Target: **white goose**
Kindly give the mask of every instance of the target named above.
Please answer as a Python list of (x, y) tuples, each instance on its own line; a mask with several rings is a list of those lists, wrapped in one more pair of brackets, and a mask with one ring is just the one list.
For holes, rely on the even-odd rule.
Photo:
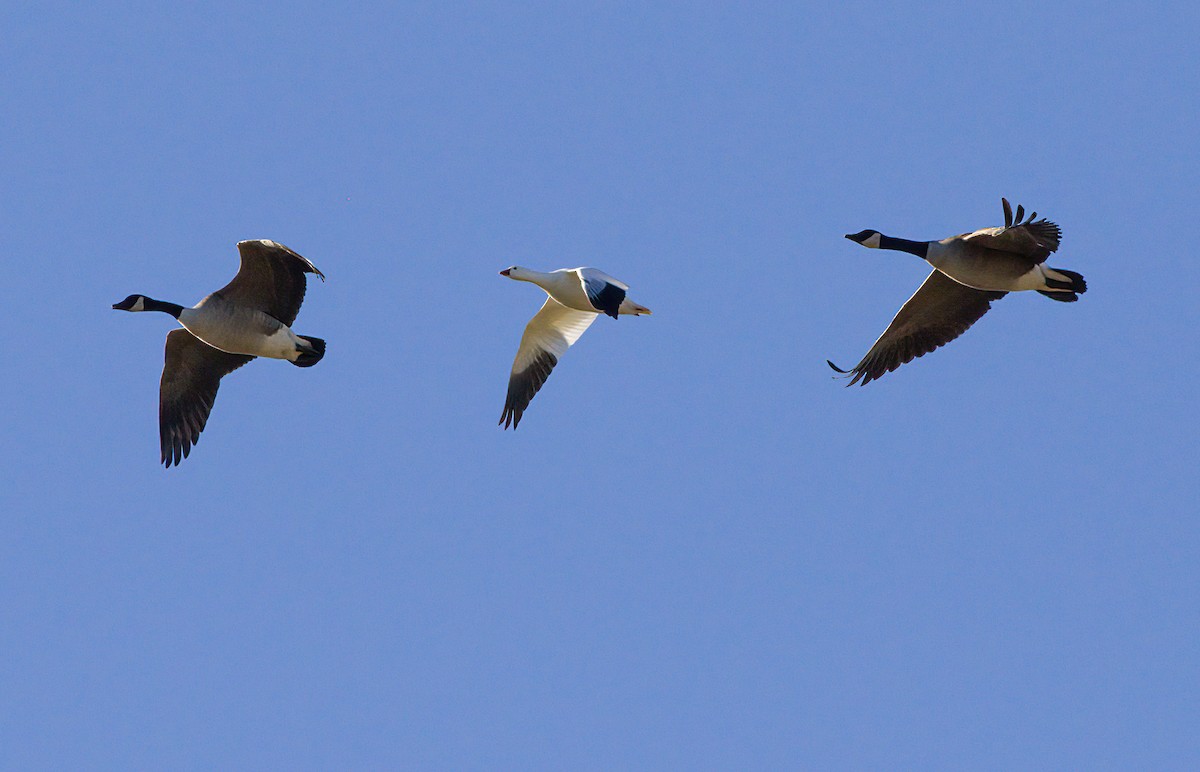
[(510, 425), (515, 430), (531, 400), (545, 382), (558, 360), (601, 313), (617, 319), (620, 314), (633, 315), (652, 314), (649, 309), (626, 298), (628, 285), (594, 268), (561, 269), (545, 273), (513, 265), (499, 273), (513, 280), (535, 283), (550, 296), (526, 326), (512, 369), (504, 409), (499, 422), (507, 429)]

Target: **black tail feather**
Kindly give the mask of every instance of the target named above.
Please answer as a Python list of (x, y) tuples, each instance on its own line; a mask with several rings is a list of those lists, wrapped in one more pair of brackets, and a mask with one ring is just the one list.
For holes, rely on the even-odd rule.
[[(1069, 293), (1057, 293), (1045, 292), (1041, 293), (1050, 296), (1057, 294), (1084, 293), (1087, 289), (1087, 285), (1082, 275), (1076, 272), (1058, 268), (1052, 268), (1048, 270), (1067, 278), (1067, 281), (1046, 276), (1046, 284), (1049, 288), (1059, 290), (1069, 290)], [(1063, 299), (1070, 302), (1078, 298)]]
[(1055, 271), (1068, 277), (1071, 281), (1071, 285), (1070, 289), (1074, 292), (1083, 293), (1087, 291), (1087, 284), (1082, 275), (1076, 272), (1056, 268)]
[(1074, 292), (1036, 290), (1041, 294), (1059, 302), (1076, 302), (1078, 299), (1078, 295)]
[(297, 359), (292, 363), (299, 367), (310, 367), (318, 363), (323, 358), (326, 348), (326, 343), (323, 339), (307, 336), (297, 336), (311, 347), (312, 351), (305, 351), (301, 353)]

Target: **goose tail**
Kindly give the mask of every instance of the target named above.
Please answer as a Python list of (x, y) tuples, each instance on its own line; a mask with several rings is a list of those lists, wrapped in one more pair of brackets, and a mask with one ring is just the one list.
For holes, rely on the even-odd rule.
[(1037, 290), (1042, 294), (1054, 300), (1061, 302), (1074, 302), (1078, 300), (1078, 295), (1087, 291), (1087, 285), (1083, 276), (1079, 273), (1063, 269), (1046, 268), (1044, 272), (1046, 285), (1049, 290)]
[(324, 340), (319, 338), (308, 336), (298, 336), (300, 340), (306, 346), (300, 350), (299, 356), (291, 363), (299, 367), (310, 367), (318, 363), (323, 358), (326, 348), (326, 344)]
[[(637, 315), (652, 315), (651, 310), (637, 303), (625, 298), (620, 305), (618, 311), (619, 314)], [(618, 314), (612, 314), (615, 318)]]

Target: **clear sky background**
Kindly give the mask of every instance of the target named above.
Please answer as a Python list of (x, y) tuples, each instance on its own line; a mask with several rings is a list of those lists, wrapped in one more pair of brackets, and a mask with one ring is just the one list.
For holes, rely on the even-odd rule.
[[(1200, 486), (1197, 482), (1197, 28), (1193, 3), (518, 4), (9, 3), (0, 10), (4, 418), (0, 454), (0, 765), (12, 768), (1029, 768), (1200, 767)], [(328, 339), (328, 356), (314, 369), (260, 360), (226, 378), (202, 442), (178, 470), (158, 466), (157, 392), (168, 316), (114, 313), (109, 306), (134, 291), (189, 305), (228, 281), (239, 265), (234, 243), (254, 237), (282, 241), (321, 267), (294, 329)], [(823, 360), (853, 366), (928, 272), (912, 255), (861, 249), (841, 236), (865, 228), (925, 240), (1001, 223), (1001, 195), (1061, 223), (1065, 239), (1052, 263), (1085, 274), (1091, 290), (1072, 306), (1027, 293), (1006, 297), (964, 337), (864, 388), (844, 389)], [(514, 434), (496, 427), (518, 338), (544, 295), (496, 274), (512, 263), (545, 270), (591, 264), (627, 282), (654, 316), (599, 320), (561, 362)]]

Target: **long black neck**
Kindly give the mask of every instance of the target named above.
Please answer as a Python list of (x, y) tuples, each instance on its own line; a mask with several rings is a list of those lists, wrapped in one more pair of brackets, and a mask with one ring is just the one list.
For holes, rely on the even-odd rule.
[(152, 299), (147, 297), (144, 302), (144, 310), (149, 311), (159, 311), (167, 313), (178, 319), (183, 308), (181, 305)]
[(923, 259), (926, 257), (929, 245), (929, 242), (921, 241), (914, 241), (881, 235), (879, 248), (892, 250), (903, 251), (913, 254)]

